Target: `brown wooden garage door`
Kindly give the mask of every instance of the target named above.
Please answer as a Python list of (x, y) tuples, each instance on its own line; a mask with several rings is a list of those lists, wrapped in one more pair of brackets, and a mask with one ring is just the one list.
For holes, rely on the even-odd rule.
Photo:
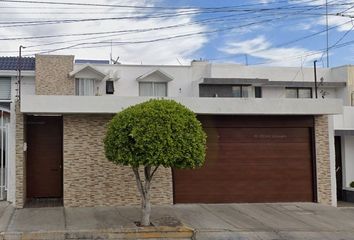
[(290, 117), (284, 116), (255, 116), (251, 117), (223, 116), (216, 117), (199, 116), (201, 121), (208, 136), (206, 164), (200, 169), (194, 170), (173, 170), (174, 186), (174, 203), (227, 203), (250, 202), (309, 202), (314, 201), (312, 155), (312, 138), (313, 118), (309, 116)]

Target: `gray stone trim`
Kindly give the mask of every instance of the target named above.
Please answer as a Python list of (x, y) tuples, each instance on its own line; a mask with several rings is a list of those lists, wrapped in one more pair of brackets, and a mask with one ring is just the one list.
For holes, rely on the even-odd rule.
[[(104, 147), (103, 140), (106, 133), (106, 125), (112, 119), (112, 114), (104, 114), (100, 115), (63, 115), (64, 131), (63, 130), (64, 164), (64, 207), (71, 207), (115, 206), (140, 205), (140, 198), (132, 169), (128, 166), (116, 165), (106, 159), (104, 152)], [(173, 204), (172, 176), (171, 169), (160, 167), (153, 179), (151, 192), (152, 196), (151, 200), (153, 204)]]
[(332, 205), (332, 194), (331, 187), (332, 189), (331, 180), (330, 160), (329, 145), (329, 139), (328, 120), (328, 116), (324, 115), (325, 116), (315, 116), (315, 143), (316, 157), (317, 193), (317, 202), (327, 205)]

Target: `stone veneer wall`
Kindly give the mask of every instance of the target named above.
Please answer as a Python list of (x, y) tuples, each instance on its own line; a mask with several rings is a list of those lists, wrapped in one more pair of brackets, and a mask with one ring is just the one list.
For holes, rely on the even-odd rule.
[(36, 95), (75, 95), (75, 79), (68, 76), (73, 69), (74, 56), (62, 55), (36, 55), (35, 58), (36, 69), (35, 72), (35, 87)]
[(329, 141), (328, 116), (315, 116), (315, 136), (316, 156), (317, 178), (317, 186), (318, 202), (328, 205), (332, 205), (331, 177), (330, 164)]
[(15, 154), (16, 160), (16, 180), (15, 201), (15, 207), (20, 208), (24, 206), (26, 194), (26, 176), (25, 153), (23, 147), (25, 140), (25, 117), (20, 111), (20, 106), (18, 101), (15, 106), (16, 118), (16, 131), (15, 135), (16, 139), (16, 145), (15, 149), (16, 155)]
[[(113, 115), (64, 115), (63, 119), (64, 125), (64, 207), (71, 207), (106, 206), (125, 205), (135, 205), (140, 204), (140, 200), (133, 172), (130, 167), (118, 166), (110, 162), (105, 158), (103, 140), (106, 130), (106, 125)], [(171, 169), (160, 168), (154, 177), (152, 185), (152, 203), (165, 204), (173, 204), (172, 181)]]

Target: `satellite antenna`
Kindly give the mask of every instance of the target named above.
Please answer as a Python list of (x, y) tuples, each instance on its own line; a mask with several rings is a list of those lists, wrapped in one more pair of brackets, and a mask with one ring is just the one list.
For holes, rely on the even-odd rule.
[(112, 58), (111, 57), (111, 62), (114, 64), (122, 64), (119, 62), (118, 61), (120, 57), (118, 56), (115, 60)]

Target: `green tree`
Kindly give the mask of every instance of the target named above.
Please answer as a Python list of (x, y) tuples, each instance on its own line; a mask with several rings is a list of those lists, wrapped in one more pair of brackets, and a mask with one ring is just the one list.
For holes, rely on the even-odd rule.
[[(142, 201), (142, 212), (141, 225), (146, 226), (150, 225), (150, 215), (151, 211), (150, 194), (151, 181), (155, 173), (160, 166), (183, 169), (188, 168), (192, 169), (200, 167), (204, 164), (205, 159), (206, 141), (206, 135), (203, 130), (201, 124), (192, 111), (180, 104), (172, 100), (163, 100), (153, 99), (146, 102), (132, 106), (116, 114), (114, 118), (110, 121), (104, 141), (105, 147), (105, 154), (108, 160), (116, 164), (131, 166), (135, 176), (138, 189), (140, 193)], [(143, 174), (140, 174), (139, 169), (140, 165), (144, 169)]]

